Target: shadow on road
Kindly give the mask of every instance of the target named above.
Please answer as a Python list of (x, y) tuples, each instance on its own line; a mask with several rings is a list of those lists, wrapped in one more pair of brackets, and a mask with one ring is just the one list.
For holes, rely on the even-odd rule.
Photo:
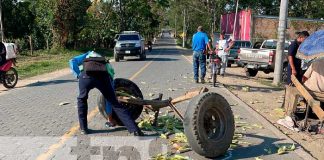
[(283, 88), (279, 88), (263, 87), (258, 87), (247, 85), (240, 85), (230, 84), (226, 84), (225, 87), (231, 89), (238, 90), (242, 90), (243, 87), (248, 87), (250, 88), (248, 92), (262, 92), (269, 93), (273, 91), (280, 91), (285, 89)]
[(77, 80), (50, 80), (52, 81), (39, 82), (33, 83), (26, 86), (27, 87), (33, 87), (40, 86), (51, 85), (55, 85), (64, 83), (77, 82)]
[[(232, 151), (234, 160), (235, 159), (241, 159), (257, 157), (267, 155), (277, 154), (277, 148), (276, 146), (277, 142), (284, 140), (284, 139), (273, 138), (259, 135), (251, 134), (245, 134), (246, 138), (249, 138), (254, 139), (258, 141), (263, 141), (260, 143), (255, 145), (251, 144), (253, 145), (246, 147), (238, 147), (236, 148)], [(285, 145), (287, 144), (281, 143), (277, 143), (281, 145)]]

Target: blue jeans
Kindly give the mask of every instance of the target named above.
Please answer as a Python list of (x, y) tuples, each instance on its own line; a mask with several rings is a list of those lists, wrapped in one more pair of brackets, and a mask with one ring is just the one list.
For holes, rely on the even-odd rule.
[(225, 74), (226, 66), (227, 68), (228, 59), (228, 55), (220, 55), (221, 60), (222, 58), (222, 63), (221, 67), (220, 74)]
[(194, 51), (193, 54), (193, 65), (194, 79), (197, 80), (198, 80), (199, 76), (199, 65), (200, 67), (201, 75), (200, 75), (201, 77), (199, 78), (203, 79), (205, 78), (206, 72), (206, 57), (203, 53), (203, 51)]

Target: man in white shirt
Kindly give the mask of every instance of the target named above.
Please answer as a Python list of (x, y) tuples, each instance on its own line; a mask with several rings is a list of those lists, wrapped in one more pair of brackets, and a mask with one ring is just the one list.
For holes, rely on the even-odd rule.
[(225, 38), (225, 34), (223, 31), (220, 35), (220, 39), (217, 43), (216, 48), (218, 51), (218, 55), (222, 60), (222, 64), (220, 72), (221, 76), (224, 76), (226, 67), (227, 66), (229, 51), (230, 49), (233, 45), (233, 41), (231, 39), (227, 40)]

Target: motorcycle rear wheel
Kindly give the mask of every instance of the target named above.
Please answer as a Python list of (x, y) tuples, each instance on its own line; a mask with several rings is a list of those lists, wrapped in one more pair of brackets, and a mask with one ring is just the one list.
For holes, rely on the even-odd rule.
[(16, 69), (12, 67), (9, 70), (4, 73), (4, 77), (3, 82), (4, 87), (9, 88), (14, 88), (16, 85), (18, 81), (18, 74)]

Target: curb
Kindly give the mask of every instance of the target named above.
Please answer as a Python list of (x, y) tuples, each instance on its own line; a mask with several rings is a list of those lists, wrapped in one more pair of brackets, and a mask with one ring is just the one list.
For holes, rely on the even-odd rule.
[[(268, 120), (251, 107), (244, 102), (238, 97), (231, 92), (223, 85), (220, 88), (220, 89), (230, 96), (233, 100), (237, 101), (240, 106), (241, 106), (254, 116), (261, 124), (274, 133), (274, 135), (281, 139), (285, 139), (289, 141), (292, 143), (298, 144), (298, 143), (291, 139), (291, 138), (284, 134), (277, 128)], [(300, 145), (300, 147), (297, 147), (294, 151), (298, 156), (306, 160), (316, 160), (316, 158), (315, 158), (309, 153)]]

